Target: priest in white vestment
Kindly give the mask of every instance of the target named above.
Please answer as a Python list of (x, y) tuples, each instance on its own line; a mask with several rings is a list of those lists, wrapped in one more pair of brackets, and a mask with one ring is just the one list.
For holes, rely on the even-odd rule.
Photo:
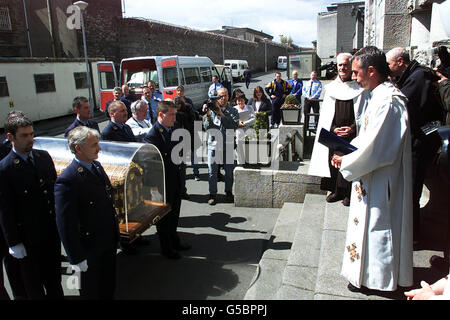
[(142, 142), (146, 134), (151, 130), (152, 126), (150, 120), (145, 119), (147, 115), (148, 111), (148, 106), (146, 102), (142, 100), (136, 100), (131, 106), (132, 117), (129, 118), (125, 123), (130, 126), (135, 137), (138, 142)]
[(407, 98), (387, 80), (388, 71), (384, 53), (375, 47), (365, 47), (357, 52), (352, 60), (353, 77), (362, 88), (370, 90), (370, 100), (361, 117), (361, 125), (358, 136), (350, 142), (359, 149), (345, 156), (333, 155), (332, 164), (339, 168), (344, 178), (353, 182), (351, 200), (342, 268), (341, 273), (350, 283), (348, 287), (351, 291), (363, 291), (369, 289), (388, 291), (395, 291), (399, 286), (406, 287), (412, 286), (413, 281), (412, 197), (411, 180), (412, 176), (410, 131), (406, 104)]

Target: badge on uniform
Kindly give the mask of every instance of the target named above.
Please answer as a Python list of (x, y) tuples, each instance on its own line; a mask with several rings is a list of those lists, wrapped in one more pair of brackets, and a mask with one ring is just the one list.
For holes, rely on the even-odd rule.
[(163, 133), (164, 129), (163, 128), (159, 128), (160, 133)]
[(82, 167), (78, 167), (77, 171), (78, 169), (78, 172), (82, 173), (84, 170)]
[(116, 126), (113, 127), (114, 130), (118, 130), (119, 128)]
[(14, 161), (14, 165), (15, 163), (16, 165), (20, 163), (20, 160), (16, 158)]

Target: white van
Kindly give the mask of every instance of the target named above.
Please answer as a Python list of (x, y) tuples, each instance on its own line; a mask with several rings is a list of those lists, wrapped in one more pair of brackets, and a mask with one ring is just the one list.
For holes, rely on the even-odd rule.
[(282, 69), (286, 70), (287, 68), (287, 57), (285, 56), (279, 56), (277, 60), (277, 67), (278, 69)]
[(245, 60), (224, 60), (224, 65), (228, 67), (232, 70), (232, 75), (233, 79), (242, 80), (243, 78), (243, 74), (245, 69), (248, 68), (248, 62)]
[[(145, 56), (122, 59), (120, 67), (120, 85), (127, 84), (130, 88), (130, 90), (134, 90), (139, 99), (142, 94), (142, 87), (146, 85), (148, 81), (153, 80), (162, 94), (164, 99), (177, 97), (176, 86), (183, 85), (185, 89), (185, 95), (191, 99), (198, 109), (208, 97), (208, 89), (212, 81), (213, 72), (215, 73), (215, 65), (209, 57), (189, 56)], [(113, 82), (106, 87), (100, 86), (104, 93), (107, 91), (112, 93), (113, 87)], [(101, 100), (101, 107), (104, 111), (106, 101), (112, 100), (111, 96)], [(115, 75), (106, 75), (100, 75), (100, 79), (113, 79)], [(111, 67), (110, 72), (115, 73), (114, 67)], [(220, 76), (218, 81), (223, 82)], [(113, 66), (113, 62), (109, 62)]]

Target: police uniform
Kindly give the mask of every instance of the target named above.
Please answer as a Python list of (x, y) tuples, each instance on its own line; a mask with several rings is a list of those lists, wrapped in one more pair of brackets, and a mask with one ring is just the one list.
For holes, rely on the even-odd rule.
[(100, 134), (100, 130), (97, 122), (93, 120), (89, 119), (85, 122), (82, 121), (77, 117), (71, 125), (65, 130), (64, 135), (66, 137), (67, 137), (70, 131), (79, 126), (84, 126), (97, 130)]
[(115, 141), (130, 142), (137, 142), (131, 128), (126, 124), (118, 124), (111, 121), (110, 121), (106, 127), (105, 127), (101, 133), (101, 136), (103, 140)]
[(179, 249), (181, 245), (180, 240), (177, 234), (177, 230), (181, 204), (181, 198), (180, 194), (181, 190), (180, 177), (180, 166), (172, 162), (171, 157), (172, 150), (175, 144), (171, 139), (171, 133), (158, 122), (157, 120), (154, 125), (143, 140), (156, 146), (162, 155), (165, 170), (166, 196), (166, 200), (171, 206), (171, 211), (159, 221), (156, 225), (160, 241), (163, 254), (169, 255), (175, 250)]
[(96, 161), (92, 162), (96, 166), (97, 174), (74, 159), (58, 178), (55, 185), (56, 219), (59, 233), (70, 263), (75, 265), (87, 259), (88, 268), (86, 272), (81, 272), (80, 295), (83, 299), (113, 299), (114, 295), (116, 278), (116, 254), (119, 238), (118, 224), (114, 207), (111, 183), (100, 163)]
[(13, 151), (8, 154), (0, 163), (0, 222), (7, 245), (10, 248), (22, 243), (26, 250), (27, 256), (19, 261), (22, 279), (29, 299), (39, 299), (48, 298), (55, 299), (63, 297), (60, 268), (61, 246), (56, 227), (54, 197), (54, 185), (56, 178), (56, 173), (52, 159), (47, 151), (34, 149), (30, 152), (33, 160), (29, 163)]

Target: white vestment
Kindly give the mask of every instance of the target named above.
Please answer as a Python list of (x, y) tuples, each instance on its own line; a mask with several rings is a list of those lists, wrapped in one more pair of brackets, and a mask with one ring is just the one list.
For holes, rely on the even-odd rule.
[(363, 89), (354, 81), (342, 82), (339, 75), (334, 81), (325, 86), (325, 90), (324, 99), (320, 111), (320, 115), (312, 154), (308, 171), (308, 174), (321, 177), (330, 177), (330, 172), (328, 163), (329, 149), (318, 141), (320, 130), (323, 128), (330, 130), (335, 114), (335, 106), (336, 100), (340, 100), (344, 101), (353, 99), (354, 112), (357, 130), (359, 127), (360, 116), (366, 104), (368, 92)]
[(389, 82), (384, 82), (372, 90), (369, 102), (361, 117), (361, 124), (359, 135), (350, 142), (359, 149), (343, 157), (340, 171), (346, 180), (353, 181), (346, 240), (341, 274), (356, 287), (363, 285), (371, 289), (390, 291), (396, 290), (398, 285), (407, 287), (413, 285), (412, 189), (411, 142), (408, 115), (406, 107), (407, 98)]

